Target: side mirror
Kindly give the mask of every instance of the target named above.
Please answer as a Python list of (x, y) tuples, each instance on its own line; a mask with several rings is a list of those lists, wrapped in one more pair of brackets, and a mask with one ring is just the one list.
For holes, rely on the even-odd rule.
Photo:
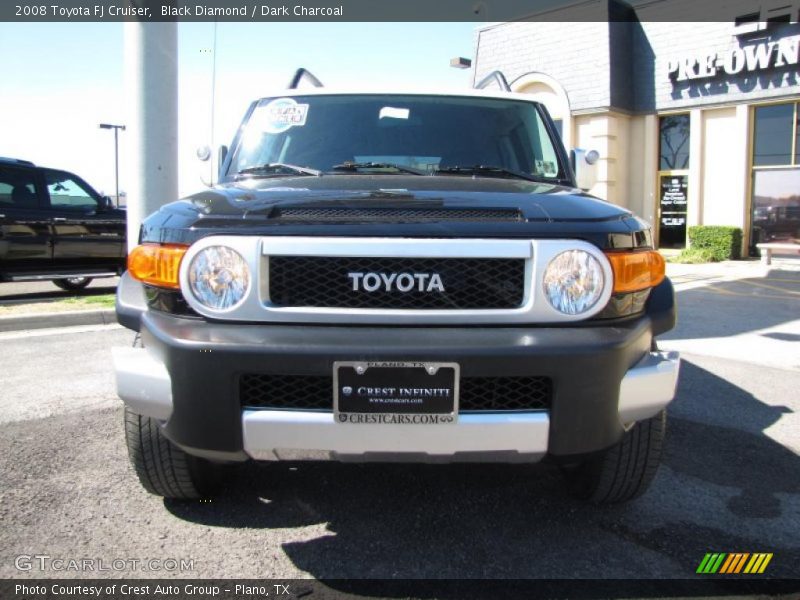
[(594, 150), (586, 151), (588, 150), (576, 148), (572, 150), (571, 155), (572, 166), (575, 176), (577, 188), (587, 191), (594, 186), (597, 181), (597, 163), (600, 157), (598, 152)]
[[(214, 186), (213, 177), (214, 167), (216, 166), (218, 177), (221, 176), (221, 168), (227, 155), (228, 147), (223, 145), (218, 148), (217, 161), (215, 166), (212, 160), (210, 172), (206, 174), (205, 169), (201, 170), (199, 177), (203, 184), (208, 187)], [(212, 152), (210, 147), (206, 145), (196, 148), (196, 156), (199, 161), (204, 162), (209, 162), (212, 158)]]
[(209, 160), (211, 156), (211, 150), (208, 145), (204, 145), (196, 148), (196, 156), (201, 162), (205, 162)]
[(104, 210), (110, 210), (115, 208), (114, 202), (109, 196), (105, 195), (101, 197), (100, 208)]
[[(201, 162), (207, 162), (210, 160), (212, 153), (210, 147), (207, 145), (197, 147), (196, 152), (196, 158)], [(204, 166), (199, 172), (199, 177), (203, 185), (210, 188), (213, 184), (210, 170), (208, 172)]]

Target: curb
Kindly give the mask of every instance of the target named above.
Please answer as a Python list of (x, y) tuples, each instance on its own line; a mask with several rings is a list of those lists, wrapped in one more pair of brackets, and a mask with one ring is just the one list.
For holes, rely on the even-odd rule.
[(115, 309), (99, 309), (97, 310), (75, 311), (15, 315), (0, 317), (0, 332), (4, 332), (50, 328), (90, 325), (117, 324)]

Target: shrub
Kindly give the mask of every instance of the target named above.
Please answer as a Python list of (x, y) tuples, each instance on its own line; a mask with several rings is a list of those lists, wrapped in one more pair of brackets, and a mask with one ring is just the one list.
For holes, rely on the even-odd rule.
[(735, 259), (740, 258), (742, 232), (740, 228), (728, 226), (693, 226), (688, 228), (688, 235), (691, 249), (701, 249), (710, 251), (716, 261)]
[(716, 256), (712, 251), (706, 248), (701, 248), (691, 247), (683, 250), (678, 255), (673, 258), (669, 259), (669, 262), (683, 264), (696, 264), (712, 262), (716, 262)]

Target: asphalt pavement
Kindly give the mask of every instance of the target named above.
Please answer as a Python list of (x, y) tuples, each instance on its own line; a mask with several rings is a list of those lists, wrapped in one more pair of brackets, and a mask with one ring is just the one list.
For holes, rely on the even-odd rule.
[(130, 567), (102, 575), (123, 577), (380, 578), (691, 578), (706, 552), (773, 552), (768, 572), (771, 577), (800, 578), (800, 274), (793, 268), (762, 273), (755, 264), (734, 271), (672, 268), (680, 306), (679, 326), (661, 341), (662, 347), (680, 349), (684, 358), (677, 397), (670, 409), (663, 464), (648, 494), (630, 504), (603, 509), (585, 505), (566, 496), (559, 472), (551, 467), (516, 465), (359, 465), (328, 463), (260, 463), (238, 467), (224, 494), (211, 502), (178, 503), (145, 494), (129, 467), (123, 439), (121, 404), (115, 394), (109, 354), (110, 347), (132, 343), (133, 334), (114, 325), (0, 333), (3, 352), (0, 404), (0, 577), (96, 577), (98, 573), (17, 569), (17, 556), (38, 554), (64, 558), (188, 560), (185, 570), (152, 572)]

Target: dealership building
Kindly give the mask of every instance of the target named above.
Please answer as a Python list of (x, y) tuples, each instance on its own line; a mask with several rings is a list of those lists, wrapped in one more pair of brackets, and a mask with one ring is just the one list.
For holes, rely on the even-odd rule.
[(476, 30), (473, 75), (476, 83), (496, 69), (504, 73), (513, 91), (529, 94), (547, 107), (567, 146), (599, 151), (598, 181), (590, 192), (632, 210), (654, 224), (654, 232), (660, 248), (685, 248), (688, 225), (728, 225), (742, 228), (744, 253), (759, 241), (791, 239), (800, 243), (800, 24), (800, 2), (729, 2), (726, 22), (664, 22), (666, 1), (641, 3), (638, 9), (615, 1), (579, 3), (596, 12), (591, 15), (552, 11), (529, 20), (486, 25)]

